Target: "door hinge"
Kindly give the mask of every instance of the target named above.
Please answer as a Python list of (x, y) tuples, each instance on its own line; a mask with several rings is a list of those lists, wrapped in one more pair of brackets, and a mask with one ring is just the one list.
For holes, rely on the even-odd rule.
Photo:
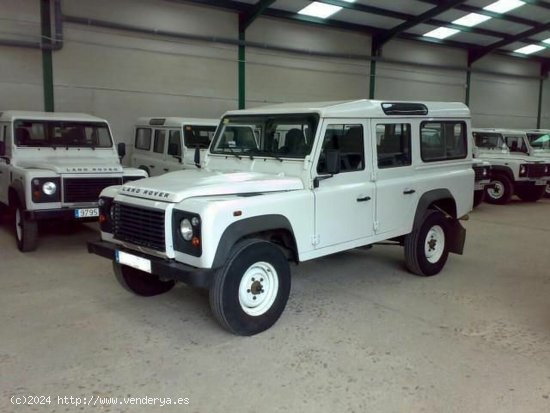
[(313, 236), (312, 237), (312, 241), (311, 241), (313, 246), (315, 246), (319, 244), (320, 242), (320, 235), (315, 235)]
[(375, 234), (378, 231), (379, 227), (379, 221), (374, 221), (373, 223), (373, 227)]

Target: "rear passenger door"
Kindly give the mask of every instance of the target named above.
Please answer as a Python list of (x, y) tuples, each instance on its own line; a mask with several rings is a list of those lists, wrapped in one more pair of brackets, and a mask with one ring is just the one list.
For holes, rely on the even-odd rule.
[[(315, 235), (314, 244), (316, 249), (346, 244), (346, 248), (360, 245), (362, 241), (373, 235), (373, 223), (375, 199), (374, 183), (370, 179), (372, 166), (367, 155), (368, 151), (367, 140), (368, 132), (367, 123), (361, 120), (343, 119), (326, 119), (321, 132), (324, 138), (315, 172), (318, 184), (314, 189), (315, 203)], [(341, 173), (328, 177), (326, 169), (326, 150), (336, 150), (340, 152), (341, 158)]]
[(373, 148), (376, 182), (376, 212), (375, 225), (377, 234), (403, 232), (403, 228), (410, 228), (413, 219), (418, 198), (415, 180), (415, 170), (412, 164), (412, 135), (413, 125), (410, 120), (386, 119), (373, 119), (371, 124), (373, 136)]

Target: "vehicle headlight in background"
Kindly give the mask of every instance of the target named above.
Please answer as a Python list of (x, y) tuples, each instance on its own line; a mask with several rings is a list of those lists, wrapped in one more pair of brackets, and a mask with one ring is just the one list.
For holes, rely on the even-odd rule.
[(519, 172), (520, 176), (525, 176), (526, 174), (526, 167), (525, 165), (521, 165), (520, 168)]
[(55, 194), (57, 190), (57, 186), (54, 182), (48, 181), (49, 182), (45, 182), (42, 186), (42, 190), (46, 195), (51, 196)]
[(189, 241), (192, 239), (193, 235), (193, 230), (191, 221), (188, 221), (190, 220), (186, 218), (181, 221), (180, 226), (180, 232), (184, 240)]

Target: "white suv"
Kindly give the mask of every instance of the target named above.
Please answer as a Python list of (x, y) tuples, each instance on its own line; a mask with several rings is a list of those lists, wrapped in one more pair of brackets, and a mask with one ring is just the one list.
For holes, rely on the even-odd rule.
[(429, 276), (440, 273), (450, 253), (462, 254), (466, 233), (458, 220), (472, 210), (474, 183), (469, 109), (462, 103), (357, 101), (275, 105), (256, 109), (227, 112), (223, 117), (202, 167), (181, 171), (103, 190), (100, 200), (102, 241), (88, 243), (89, 251), (112, 260), (115, 274), (121, 285), (136, 294), (150, 296), (170, 290), (176, 281), (208, 289), (213, 313), (223, 326), (235, 334), (251, 335), (269, 328), (281, 315), (289, 296), (291, 280), (289, 262), (298, 263), (342, 251), (389, 240), (404, 247), (406, 266), (415, 274)]
[(530, 156), (527, 148), (521, 145), (526, 145), (525, 133), (520, 131), (490, 128), (492, 129), (473, 129), (473, 134), (476, 146), (474, 157), (491, 162), (491, 185), (486, 191), (486, 201), (495, 204), (507, 204), (514, 194), (524, 201), (529, 202), (536, 202), (544, 195), (547, 184), (550, 179), (550, 160)]
[(197, 149), (200, 155), (204, 156), (214, 135), (219, 119), (178, 118), (172, 117), (143, 117), (138, 119), (135, 128), (135, 144), (131, 159), (131, 165), (144, 170), (151, 176), (156, 176), (190, 167), (195, 168), (195, 156)]
[(37, 221), (54, 219), (86, 221), (99, 219), (98, 198), (101, 191), (106, 187), (148, 177), (142, 170), (122, 168), (118, 155), (124, 156), (125, 144), (119, 144), (118, 153), (113, 143), (109, 126), (105, 120), (84, 114), (7, 111), (0, 113), (0, 209), (6, 210), (9, 205), (15, 212), (15, 230), (18, 248), (23, 252), (35, 250), (38, 238)]

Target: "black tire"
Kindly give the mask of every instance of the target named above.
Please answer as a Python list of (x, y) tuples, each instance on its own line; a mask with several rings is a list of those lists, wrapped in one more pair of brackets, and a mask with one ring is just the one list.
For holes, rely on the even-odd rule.
[(22, 252), (28, 252), (33, 251), (37, 248), (38, 242), (38, 229), (37, 222), (26, 217), (22, 206), (18, 202), (15, 207), (15, 217), (14, 221), (15, 227), (15, 236), (18, 249)]
[[(447, 260), (449, 251), (448, 246), (448, 241), (449, 227), (448, 220), (443, 213), (435, 210), (427, 210), (424, 215), (421, 224), (409, 234), (405, 236), (404, 246), (406, 265), (411, 272), (417, 275), (424, 276), (432, 276), (438, 274), (444, 266)], [(436, 243), (429, 247), (434, 249), (440, 247), (437, 243), (437, 234), (433, 234), (432, 230), (438, 233), (440, 228), (442, 230), (443, 244), (443, 248), (440, 253), (431, 258), (428, 257), (425, 249), (427, 245), (428, 239)]]
[[(234, 246), (224, 266), (218, 270), (214, 276), (209, 295), (212, 312), (219, 323), (233, 334), (247, 336), (257, 334), (271, 327), (280, 317), (286, 305), (290, 293), (291, 281), (289, 264), (285, 256), (278, 247), (267, 241), (255, 239), (250, 239), (241, 242)], [(253, 297), (261, 297), (249, 307), (244, 300), (257, 300)], [(272, 287), (276, 278), (279, 287)], [(241, 302), (240, 292), (245, 296)], [(271, 271), (265, 264), (269, 265), (275, 272)], [(255, 281), (254, 276), (261, 278)], [(266, 273), (267, 279), (262, 278)], [(252, 287), (245, 291), (247, 286)]]
[(541, 199), (545, 194), (546, 186), (531, 186), (525, 187), (516, 188), (515, 193), (522, 201), (527, 202), (535, 202)]
[(124, 265), (118, 263), (113, 261), (113, 269), (117, 280), (123, 288), (137, 295), (147, 297), (163, 294), (171, 290), (175, 284), (175, 280), (165, 281), (160, 280), (158, 276)]
[(485, 197), (485, 189), (481, 190), (478, 190), (474, 191), (473, 206), (473, 208), (475, 208), (481, 204), (484, 201)]
[(550, 184), (548, 184), (545, 189), (544, 197), (546, 198), (550, 198)]
[(486, 188), (485, 193), (485, 202), (493, 204), (497, 204), (502, 205), (509, 203), (514, 193), (514, 188), (512, 182), (508, 176), (504, 174), (500, 174), (496, 173), (492, 178), (491, 182), (496, 188)]

